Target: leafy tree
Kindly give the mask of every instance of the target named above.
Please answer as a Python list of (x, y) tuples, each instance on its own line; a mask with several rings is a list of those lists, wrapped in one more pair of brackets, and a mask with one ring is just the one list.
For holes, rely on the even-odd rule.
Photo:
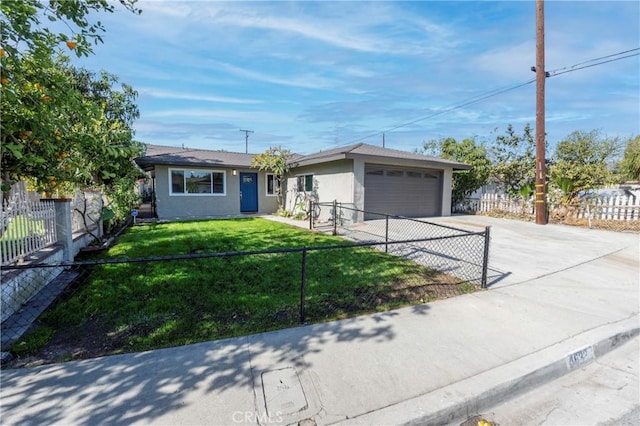
[(284, 210), (284, 198), (282, 195), (282, 187), (283, 179), (290, 169), (290, 161), (293, 157), (293, 153), (287, 149), (278, 146), (270, 148), (263, 153), (257, 155), (253, 158), (251, 166), (257, 168), (262, 171), (267, 171), (274, 174), (276, 185), (275, 189), (277, 202), (280, 210)]
[(103, 70), (98, 77), (93, 72), (83, 69), (69, 68), (69, 72), (82, 99), (88, 103), (88, 112), (92, 114), (89, 121), (75, 113), (72, 117), (74, 122), (73, 131), (84, 139), (84, 143), (79, 144), (75, 147), (78, 160), (76, 175), (84, 185), (105, 185), (109, 188), (116, 178), (136, 178), (140, 172), (131, 160), (142, 154), (143, 144), (133, 140), (134, 132), (132, 128), (133, 123), (140, 116), (135, 100), (138, 93), (125, 83), (116, 88), (119, 79)]
[(423, 146), (423, 152), (429, 153), (443, 158), (462, 162), (474, 167), (470, 170), (458, 171), (454, 173), (453, 178), (452, 203), (456, 203), (461, 202), (466, 197), (487, 183), (490, 174), (491, 166), (491, 160), (488, 158), (486, 149), (483, 145), (479, 144), (472, 138), (468, 138), (461, 141), (457, 141), (453, 138), (444, 138), (437, 141), (426, 142)]
[[(109, 187), (117, 177), (128, 177), (136, 172), (130, 160), (141, 151), (139, 144), (133, 141), (132, 121), (137, 117), (137, 108), (133, 102), (137, 94), (129, 87), (123, 84), (122, 90), (113, 89), (116, 78), (104, 72), (99, 79), (86, 70), (78, 70), (71, 66), (68, 58), (62, 55), (61, 49), (70, 50), (78, 56), (86, 56), (92, 53), (92, 44), (101, 42), (104, 28), (100, 22), (91, 23), (88, 16), (94, 12), (114, 12), (115, 4), (107, 0), (71, 0), (43, 2), (39, 0), (3, 0), (0, 4), (0, 53), (2, 94), (1, 98), (2, 116), (0, 124), (1, 142), (2, 189), (6, 191), (14, 180), (29, 178), (41, 189), (52, 193), (62, 182)], [(61, 24), (69, 30), (57, 33), (44, 25), (43, 20)], [(137, 0), (118, 0), (126, 9), (136, 13), (141, 13), (134, 6)]]
[(35, 181), (39, 189), (48, 192), (54, 192), (62, 182), (84, 186), (108, 185), (117, 177), (135, 177), (137, 170), (130, 159), (140, 154), (142, 146), (133, 140), (132, 123), (139, 115), (134, 101), (138, 94), (125, 84), (120, 90), (114, 87), (117, 82), (115, 77), (105, 72), (98, 77), (89, 71), (72, 67), (66, 58), (61, 56), (44, 71), (26, 56), (22, 62), (23, 73), (16, 75), (14, 85), (3, 89), (3, 95), (0, 101), (2, 108), (1, 162), (3, 173), (3, 183), (29, 178)]
[(74, 162), (74, 180), (83, 186), (98, 188), (105, 194), (106, 205), (114, 215), (111, 225), (120, 223), (128, 219), (131, 207), (137, 200), (137, 196), (134, 192), (135, 179), (141, 176), (141, 172), (132, 160), (143, 153), (144, 145), (134, 139), (133, 122), (140, 116), (135, 101), (137, 94), (130, 86), (123, 84), (117, 87), (118, 79), (104, 70), (98, 75), (84, 69), (69, 68), (69, 72), (81, 97), (88, 105), (86, 117), (74, 116), (73, 132), (79, 137), (81, 143), (74, 145), (74, 150), (70, 152), (68, 159)]
[(497, 136), (491, 150), (491, 155), (494, 160), (494, 165), (491, 173), (494, 178), (503, 185), (507, 193), (512, 196), (518, 196), (523, 188), (535, 187), (535, 139), (534, 134), (529, 124), (526, 124), (521, 135), (516, 133), (512, 125), (509, 124), (505, 133)]
[(552, 160), (550, 172), (552, 182), (557, 181), (561, 178), (572, 181), (572, 192), (577, 193), (582, 190), (596, 188), (615, 181), (615, 177), (609, 163), (617, 156), (620, 150), (619, 138), (611, 138), (603, 137), (597, 129), (590, 132), (574, 131), (563, 140), (557, 144)]
[(640, 181), (640, 135), (628, 139), (624, 153), (624, 157), (620, 163), (620, 171), (623, 177), (630, 180)]
[(134, 191), (135, 181), (129, 177), (118, 177), (109, 184), (108, 189), (105, 193), (106, 202), (105, 205), (106, 209), (103, 213), (103, 220), (107, 219), (106, 215), (114, 215), (107, 221), (107, 225), (112, 228), (124, 222), (130, 218), (131, 208), (138, 202), (139, 198)]
[(62, 135), (71, 133), (65, 118), (70, 111), (81, 110), (83, 106), (81, 100), (68, 94), (72, 84), (62, 69), (60, 62), (49, 57), (44, 57), (37, 61), (30, 57), (24, 57), (18, 69), (16, 62), (3, 63), (3, 72), (10, 76), (10, 81), (3, 84), (0, 101), (2, 116), (0, 123), (1, 151), (1, 164), (4, 184), (24, 178), (34, 178), (42, 182), (48, 182), (50, 187), (66, 179), (69, 174), (66, 170), (64, 158), (68, 149), (67, 142), (62, 140)]
[[(46, 2), (41, 0), (3, 0), (0, 4), (0, 38), (3, 51), (10, 60), (18, 62), (21, 56), (32, 56), (39, 59), (52, 55), (56, 47), (64, 44), (79, 56), (86, 56), (92, 53), (92, 43), (102, 42), (102, 34), (105, 30), (100, 20), (93, 23), (89, 21), (88, 16), (93, 12), (111, 12), (115, 10), (114, 3), (108, 0), (51, 0)], [(62, 23), (70, 31), (57, 33), (42, 24), (43, 20)], [(137, 14), (142, 12), (134, 6), (138, 0), (118, 0), (125, 9)]]

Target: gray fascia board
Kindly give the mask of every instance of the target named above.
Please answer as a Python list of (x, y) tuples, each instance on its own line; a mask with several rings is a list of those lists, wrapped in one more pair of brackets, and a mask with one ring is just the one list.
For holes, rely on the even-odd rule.
[(304, 159), (304, 158), (296, 160), (296, 159), (292, 160), (290, 163), (292, 169), (305, 166), (325, 163), (342, 160), (349, 157), (343, 153), (338, 153), (340, 154), (335, 154), (324, 157), (317, 157), (309, 159)]
[(348, 154), (344, 157), (351, 159), (354, 159), (358, 158), (363, 159), (366, 163), (399, 166), (406, 167), (427, 168), (440, 169), (451, 168), (454, 170), (470, 170), (472, 167), (465, 164), (454, 162), (424, 160), (399, 158), (383, 156), (377, 156), (358, 154)]
[(181, 167), (206, 168), (234, 168), (238, 169), (240, 168), (256, 170), (258, 169), (248, 166), (250, 165), (237, 164), (221, 162), (200, 162), (178, 161), (173, 160), (171, 161), (161, 160), (157, 161), (146, 161), (144, 160), (138, 163), (140, 167), (149, 168), (147, 167), (153, 168), (156, 166)]
[(325, 163), (346, 159), (362, 159), (368, 163), (391, 165), (410, 167), (439, 169), (450, 168), (454, 170), (470, 170), (472, 167), (465, 164), (456, 162), (438, 161), (411, 159), (383, 156), (377, 156), (353, 153), (340, 153), (322, 157), (316, 157), (309, 159), (302, 159), (290, 162), (292, 168)]

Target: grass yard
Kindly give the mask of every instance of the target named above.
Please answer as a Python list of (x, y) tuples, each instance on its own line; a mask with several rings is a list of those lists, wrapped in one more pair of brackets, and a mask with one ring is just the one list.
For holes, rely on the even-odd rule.
[(0, 241), (6, 242), (13, 241), (20, 241), (26, 238), (30, 235), (41, 235), (45, 233), (45, 223), (44, 219), (34, 219), (30, 218), (26, 215), (18, 215), (11, 221), (0, 237)]
[[(13, 352), (23, 358), (29, 356), (42, 360), (46, 354), (54, 354), (45, 362), (167, 347), (249, 334), (298, 325), (300, 311), (301, 253), (276, 253), (259, 255), (114, 264), (87, 267), (81, 279), (62, 300), (41, 316), (38, 328), (13, 347)], [(307, 255), (305, 309), (307, 322), (319, 322), (434, 300), (475, 290), (474, 286), (443, 274), (429, 270), (414, 263), (370, 248), (350, 248), (310, 251)], [(139, 225), (128, 229), (109, 251), (89, 258), (134, 258), (182, 254), (261, 250), (280, 248), (324, 246), (349, 243), (344, 239), (301, 229), (259, 218), (250, 218)]]

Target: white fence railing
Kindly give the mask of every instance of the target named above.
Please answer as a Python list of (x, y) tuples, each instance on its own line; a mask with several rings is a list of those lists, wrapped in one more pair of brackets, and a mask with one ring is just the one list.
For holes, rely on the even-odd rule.
[(50, 200), (40, 200), (36, 197), (30, 196), (23, 185), (15, 185), (6, 200), (2, 200), (2, 210), (0, 230), (0, 241), (1, 261), (3, 265), (18, 261), (48, 246), (56, 243), (56, 212), (54, 202)]
[(640, 201), (637, 197), (623, 196), (616, 196), (614, 197), (604, 197), (593, 200), (591, 203), (588, 202), (581, 205), (577, 205), (578, 209), (576, 213), (576, 218), (585, 218), (589, 217), (593, 219), (621, 221), (635, 221), (640, 220)]
[[(70, 251), (69, 246), (74, 244), (74, 239), (81, 233), (90, 232), (91, 235), (100, 237), (102, 233), (102, 193), (95, 191), (78, 191), (73, 200), (66, 200), (66, 207), (60, 209), (60, 200), (41, 200), (39, 194), (27, 191), (25, 183), (15, 183), (12, 188), (7, 198), (1, 200), (2, 208), (2, 214), (0, 218), (0, 258), (2, 266), (18, 262), (39, 251), (56, 243), (61, 244)], [(63, 215), (65, 219), (57, 218), (62, 221), (57, 224), (56, 215)], [(70, 223), (71, 229), (66, 226), (59, 223)], [(82, 216), (86, 214), (86, 222)]]
[[(579, 202), (564, 206), (549, 204), (549, 210), (552, 214), (556, 210), (566, 207), (572, 208), (566, 213), (577, 219), (586, 218), (597, 220), (616, 221), (640, 221), (640, 198), (632, 196), (620, 195), (619, 196), (603, 197), (585, 199)], [(495, 194), (487, 193), (478, 198), (467, 199), (453, 207), (456, 212), (483, 212), (500, 211), (512, 213), (534, 214), (534, 204), (532, 199), (512, 198), (505, 194)]]
[(533, 214), (534, 210), (532, 200), (525, 200), (521, 198), (512, 198), (505, 194), (484, 193), (480, 198), (469, 198), (453, 207), (455, 212), (489, 212), (497, 210), (512, 213), (518, 213)]

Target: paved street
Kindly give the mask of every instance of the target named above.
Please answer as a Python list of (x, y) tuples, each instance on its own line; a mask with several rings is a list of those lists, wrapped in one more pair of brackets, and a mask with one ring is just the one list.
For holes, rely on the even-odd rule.
[(640, 350), (640, 338), (637, 337), (590, 364), (550, 383), (534, 389), (522, 396), (492, 408), (481, 415), (483, 419), (498, 425), (524, 426), (545, 425), (600, 425), (635, 426), (640, 424)]

